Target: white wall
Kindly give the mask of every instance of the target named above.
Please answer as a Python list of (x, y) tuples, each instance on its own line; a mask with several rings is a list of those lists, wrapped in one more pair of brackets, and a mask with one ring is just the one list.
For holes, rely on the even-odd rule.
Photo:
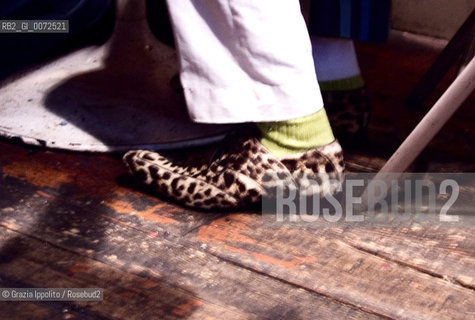
[(408, 31), (415, 33), (427, 35), (439, 38), (450, 39), (475, 7), (475, 0), (392, 0), (392, 28), (399, 30)]

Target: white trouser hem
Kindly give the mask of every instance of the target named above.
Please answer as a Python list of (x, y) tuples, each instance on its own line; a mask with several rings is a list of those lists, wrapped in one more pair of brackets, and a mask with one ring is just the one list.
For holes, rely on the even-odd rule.
[(284, 86), (271, 86), (254, 82), (252, 87), (235, 86), (224, 88), (217, 88), (203, 87), (203, 83), (197, 83), (193, 85), (184, 87), (185, 96), (187, 101), (192, 101), (193, 108), (188, 108), (189, 115), (192, 121), (202, 123), (229, 123), (282, 121), (293, 119), (313, 114), (323, 108), (323, 102), (319, 87), (315, 80), (304, 81), (300, 81), (291, 83)]
[(168, 0), (180, 62), (181, 78), (190, 117), (193, 121), (205, 123), (229, 123), (279, 121), (292, 119), (311, 114), (321, 109), (323, 104), (315, 72), (310, 40), (304, 20), (301, 14), (298, 0), (206, 0), (202, 1), (188, 0)]

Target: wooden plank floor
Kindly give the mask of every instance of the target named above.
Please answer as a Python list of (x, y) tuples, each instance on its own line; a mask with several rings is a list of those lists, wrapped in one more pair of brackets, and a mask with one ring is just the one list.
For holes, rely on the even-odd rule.
[[(277, 230), (264, 227), (258, 213), (238, 213), (226, 214), (199, 212), (184, 209), (140, 191), (126, 173), (119, 156), (57, 152), (31, 148), (0, 141), (0, 287), (104, 287), (104, 301), (100, 302), (0, 303), (1, 318), (10, 319), (342, 319), (475, 319), (475, 231), (471, 228), (411, 228), (348, 229), (336, 228), (316, 229), (290, 228)], [(376, 171), (424, 112), (403, 108), (403, 100), (437, 54), (437, 50), (413, 45), (397, 35), (386, 45), (358, 45), (358, 51), (375, 109), (367, 142), (347, 148), (347, 163), (351, 169), (359, 171)], [(414, 166), (413, 170), (450, 171), (473, 171), (473, 95)], [(449, 76), (432, 99), (451, 81)]]

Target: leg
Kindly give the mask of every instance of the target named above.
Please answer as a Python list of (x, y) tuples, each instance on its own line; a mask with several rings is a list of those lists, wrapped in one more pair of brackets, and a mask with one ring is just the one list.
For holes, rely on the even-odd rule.
[(370, 111), (370, 104), (367, 95), (364, 81), (361, 74), (355, 50), (353, 40), (336, 38), (327, 38), (312, 36), (313, 58), (314, 56), (315, 66), (326, 109), (337, 138), (344, 142), (354, 142), (360, 137), (364, 135), (369, 121)]
[(243, 207), (259, 202), (268, 182), (264, 176), (279, 173), (279, 178), (298, 184), (301, 177), (325, 172), (339, 175), (343, 169), (342, 154), (339, 144), (335, 141), (325, 113), (313, 65), (310, 41), (297, 1), (280, 0), (276, 1), (205, 1), (173, 0), (168, 2), (181, 65), (181, 79), (190, 116), (196, 122), (216, 123), (253, 122), (258, 124), (248, 133), (241, 132), (227, 139), (222, 149), (212, 151), (207, 157), (201, 149), (190, 161), (184, 160), (182, 154), (177, 157), (146, 151), (131, 151), (123, 158), (131, 170), (147, 185), (184, 205), (206, 209)]
[(321, 109), (323, 105), (316, 77), (314, 72), (310, 41), (300, 10), (299, 4), (297, 0), (255, 1), (229, 1), (219, 0), (207, 1), (173, 0), (168, 3), (181, 65), (181, 77), (190, 116), (194, 121), (210, 123), (224, 123), (274, 121), (285, 120), (308, 115)]

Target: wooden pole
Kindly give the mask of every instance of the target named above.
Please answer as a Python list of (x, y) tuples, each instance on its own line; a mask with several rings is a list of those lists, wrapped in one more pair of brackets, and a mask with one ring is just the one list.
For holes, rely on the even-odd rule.
[[(408, 167), (428, 144), (465, 100), (475, 88), (475, 57), (467, 66), (446, 91), (395, 152), (368, 185), (361, 197), (363, 206), (367, 207), (369, 203), (368, 192), (377, 182), (382, 181), (389, 187), (389, 180), (394, 179), (405, 171)], [(381, 190), (381, 194), (385, 194), (388, 190)], [(375, 203), (380, 199), (372, 199)]]
[(405, 171), (407, 168), (415, 159), (439, 131), (442, 127), (471, 93), (475, 87), (475, 57), (472, 60), (441, 97), (421, 121), (382, 168), (379, 173), (399, 173)]
[(411, 107), (420, 108), (427, 97), (430, 94), (450, 68), (458, 59), (462, 55), (464, 51), (470, 51), (469, 46), (474, 43), (475, 23), (475, 9), (472, 12), (450, 41), (442, 52), (408, 97), (406, 104)]

